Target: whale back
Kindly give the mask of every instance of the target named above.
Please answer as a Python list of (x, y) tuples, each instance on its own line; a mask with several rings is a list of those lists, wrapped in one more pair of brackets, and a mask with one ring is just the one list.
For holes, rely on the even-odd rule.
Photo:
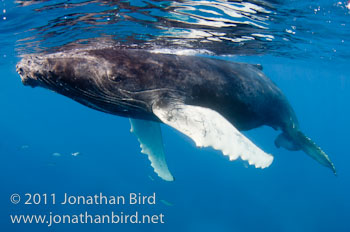
[(168, 54), (158, 54), (135, 49), (104, 48), (102, 49), (79, 49), (55, 53), (24, 57), (18, 65), (23, 71), (22, 75), (22, 81), (34, 87), (39, 86), (51, 89), (57, 92), (92, 108), (105, 112), (122, 116), (153, 120), (158, 120), (153, 114), (151, 108), (155, 101), (180, 101), (187, 104), (208, 107), (220, 113), (240, 130), (248, 130), (263, 125), (267, 125), (277, 128), (285, 128), (298, 124), (294, 113), (283, 93), (272, 81), (263, 74), (261, 66), (195, 56), (183, 56)]
[(169, 54), (158, 54), (137, 50), (91, 50), (88, 54), (108, 60), (113, 66), (113, 79), (124, 89), (133, 93), (139, 93), (134, 97), (147, 102), (159, 99), (179, 99), (187, 104), (208, 107), (219, 112), (241, 130), (248, 130), (263, 125), (268, 125), (277, 128), (297, 127), (298, 123), (295, 114), (288, 101), (282, 92), (262, 71), (262, 66), (243, 63), (239, 63), (216, 59), (194, 56), (181, 56)]

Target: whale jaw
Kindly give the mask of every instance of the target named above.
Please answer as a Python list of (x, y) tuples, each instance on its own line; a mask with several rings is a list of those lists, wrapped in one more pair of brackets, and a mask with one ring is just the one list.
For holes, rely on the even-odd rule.
[(16, 70), (17, 72), (20, 76), (22, 83), (26, 86), (30, 86), (34, 88), (34, 87), (41, 86), (43, 85), (41, 80), (44, 76), (44, 71), (46, 70), (42, 67), (44, 67), (48, 65), (43, 65), (43, 59), (37, 56), (33, 55), (24, 55), (22, 59), (16, 66)]

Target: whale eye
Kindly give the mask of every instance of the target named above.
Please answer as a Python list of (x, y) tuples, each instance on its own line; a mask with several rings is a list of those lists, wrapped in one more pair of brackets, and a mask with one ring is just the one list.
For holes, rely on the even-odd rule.
[(127, 78), (123, 75), (117, 74), (119, 75), (114, 75), (110, 77), (111, 80), (115, 82), (119, 82), (124, 80)]

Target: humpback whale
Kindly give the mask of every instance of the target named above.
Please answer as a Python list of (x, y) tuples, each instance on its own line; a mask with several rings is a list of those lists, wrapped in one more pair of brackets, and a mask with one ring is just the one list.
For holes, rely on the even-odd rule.
[(17, 65), (17, 70), (24, 85), (47, 88), (96, 110), (111, 114), (130, 118), (131, 130), (138, 138), (142, 152), (147, 155), (155, 172), (164, 180), (173, 181), (173, 176), (167, 167), (159, 122), (167, 124), (191, 138), (198, 147), (210, 147), (219, 150), (231, 160), (241, 159), (258, 168), (268, 167), (273, 162), (273, 155), (264, 152), (240, 132), (266, 125), (282, 132), (275, 141), (275, 145), (292, 151), (301, 150), (323, 165), (330, 168), (336, 173), (334, 166), (325, 152), (309, 138), (300, 131), (297, 118), (287, 99), (279, 88), (263, 74), (261, 66), (243, 63), (238, 63), (203, 57), (153, 53), (146, 50), (124, 48), (82, 48), (43, 54), (25, 54)]

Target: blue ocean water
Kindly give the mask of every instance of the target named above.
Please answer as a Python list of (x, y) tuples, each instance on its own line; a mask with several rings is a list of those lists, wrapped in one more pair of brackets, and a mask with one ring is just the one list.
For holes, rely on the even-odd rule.
[[(350, 71), (349, 67), (350, 9), (345, 1), (219, 1), (61, 1), (0, 1), (0, 68), (1, 72), (0, 99), (1, 112), (0, 131), (0, 185), (0, 231), (223, 231), (244, 232), (255, 231), (297, 232), (350, 231), (350, 180), (348, 148), (348, 132), (350, 128)], [(273, 142), (278, 133), (270, 128), (264, 127), (244, 133), (260, 147), (275, 156), (272, 166), (265, 169), (256, 169), (239, 160), (231, 162), (214, 149), (197, 149), (191, 140), (163, 124), (162, 129), (167, 163), (176, 180), (172, 182), (166, 182), (157, 177), (145, 155), (141, 154), (137, 139), (130, 131), (129, 120), (95, 111), (48, 90), (23, 86), (15, 69), (21, 54), (47, 51), (72, 43), (85, 44), (92, 40), (96, 43), (118, 43), (122, 45), (136, 45), (149, 48), (179, 50), (188, 49), (228, 60), (262, 64), (265, 72), (284, 92), (297, 114), (302, 130), (327, 152), (337, 168), (337, 176), (301, 152), (292, 152), (276, 148)], [(164, 214), (164, 224), (55, 224), (50, 227), (44, 224), (11, 224), (10, 214), (78, 214), (86, 211), (92, 214), (105, 214), (112, 211), (130, 213), (137, 211), (144, 214)], [(56, 194), (60, 200), (64, 193), (72, 195), (127, 195), (131, 193), (156, 194), (156, 205), (69, 205), (51, 204), (25, 205), (22, 200), (18, 205), (11, 203), (10, 198), (15, 192), (25, 200), (25, 193)]]

